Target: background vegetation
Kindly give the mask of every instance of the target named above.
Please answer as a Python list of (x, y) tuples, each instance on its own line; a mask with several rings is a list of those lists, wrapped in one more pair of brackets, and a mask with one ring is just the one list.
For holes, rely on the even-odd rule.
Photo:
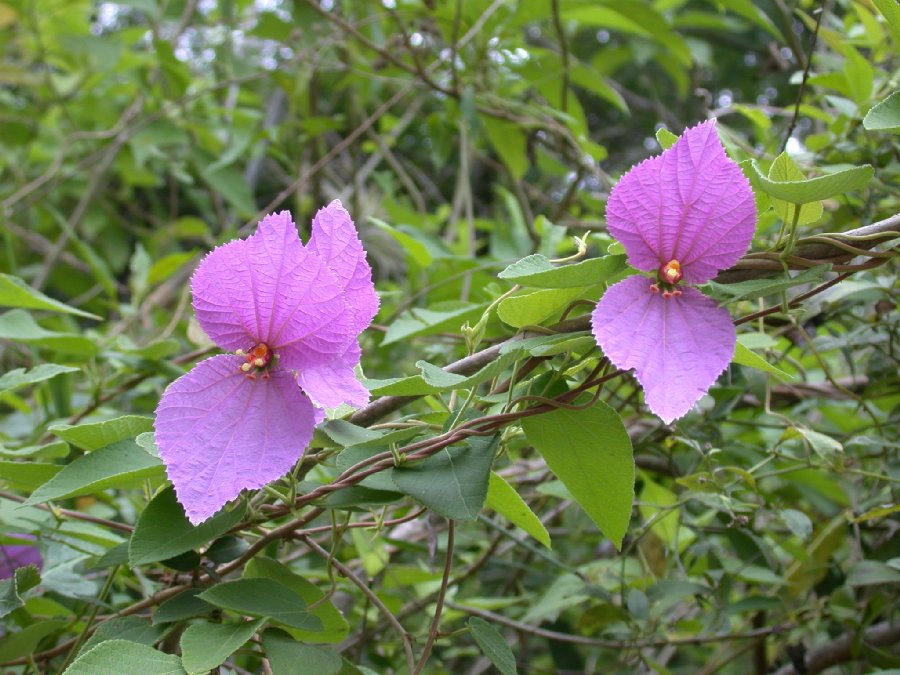
[[(899, 228), (900, 9), (894, 0), (295, 0), (5, 0), (0, 3), (0, 272), (0, 535), (7, 546), (33, 534), (44, 565), (0, 582), (0, 663), (6, 673), (243, 672), (660, 673), (872, 672), (900, 667), (897, 406), (900, 401), (894, 246)], [(361, 229), (383, 304), (375, 325), (363, 337), (363, 366), (374, 404), (322, 427), (294, 474), (195, 529), (186, 524), (154, 453), (151, 414), (165, 386), (211, 349), (192, 318), (188, 278), (205, 250), (251, 230), (263, 213), (290, 208), (305, 237), (312, 213), (335, 197), (342, 199)], [(604, 227), (604, 201), (618, 176), (682, 130), (710, 116), (754, 183), (760, 219), (751, 253), (709, 287), (735, 316), (744, 353), (693, 413), (669, 428), (647, 412), (632, 378), (607, 369), (586, 327), (592, 305), (621, 268), (581, 267), (573, 281), (503, 269), (531, 253), (557, 260), (579, 254), (590, 261), (619, 253)], [(759, 176), (780, 181), (838, 175), (822, 193), (801, 182), (786, 197)], [(378, 473), (349, 469), (370, 456)]]

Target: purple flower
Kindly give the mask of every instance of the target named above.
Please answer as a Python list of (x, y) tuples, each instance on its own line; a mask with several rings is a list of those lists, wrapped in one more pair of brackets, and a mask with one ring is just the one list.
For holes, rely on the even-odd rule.
[(694, 288), (682, 287), (679, 282), (699, 285), (735, 263), (746, 250), (755, 232), (756, 211), (751, 188), (738, 165), (726, 156), (713, 119), (687, 130), (670, 149), (630, 169), (612, 190), (606, 209), (608, 229), (625, 247), (631, 265), (656, 277), (632, 276), (607, 289), (592, 315), (593, 334), (606, 356), (619, 368), (634, 369), (649, 408), (667, 423), (684, 416), (731, 362), (737, 337), (729, 312)]
[(220, 348), (233, 352), (203, 360), (167, 388), (156, 410), (155, 435), (161, 458), (190, 521), (195, 524), (206, 520), (244, 489), (256, 489), (282, 476), (292, 468), (310, 441), (315, 425), (325, 417), (320, 408), (346, 404), (364, 406), (370, 394), (354, 377), (354, 367), (361, 359), (357, 336), (370, 324), (379, 306), (365, 252), (349, 215), (337, 199), (315, 215), (310, 241), (304, 247), (288, 211), (264, 217), (254, 235), (216, 248), (200, 263), (192, 278), (193, 305), (200, 325)]
[[(30, 565), (34, 565), (40, 570), (43, 564), (43, 560), (37, 548), (33, 545), (4, 545), (0, 547), (0, 579), (5, 579), (13, 577), (16, 569)], [(30, 539), (35, 539), (32, 535), (21, 534), (13, 536), (13, 538)]]

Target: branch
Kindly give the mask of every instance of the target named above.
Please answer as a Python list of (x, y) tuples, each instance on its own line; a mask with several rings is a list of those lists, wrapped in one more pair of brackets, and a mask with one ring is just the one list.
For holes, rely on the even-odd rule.
[[(795, 258), (811, 258), (815, 265), (825, 262), (835, 263), (849, 261), (858, 254), (833, 244), (823, 243), (823, 239), (845, 240), (854, 241), (854, 248), (865, 249), (900, 238), (900, 212), (884, 220), (843, 233), (820, 235), (802, 240), (795, 251)], [(731, 268), (719, 274), (715, 280), (720, 283), (733, 283), (744, 280), (765, 278), (784, 273), (781, 262), (755, 259), (756, 253), (747, 254)], [(449, 373), (467, 376), (473, 374), (494, 360), (505, 346), (529, 338), (547, 334), (543, 332), (524, 331), (504, 341), (448, 365), (443, 369)], [(367, 426), (397, 410), (420, 396), (386, 396), (378, 399), (350, 416), (349, 421), (356, 425)], [(590, 315), (585, 315), (561, 322), (548, 329), (560, 334), (590, 330)], [(780, 311), (780, 306), (763, 311), (770, 313)], [(807, 299), (805, 294), (795, 300), (800, 301)], [(759, 318), (759, 312), (751, 317)]]
[(619, 640), (599, 639), (573, 634), (564, 633), (535, 626), (511, 619), (491, 611), (447, 601), (446, 605), (452, 609), (485, 619), (506, 626), (518, 631), (554, 641), (618, 650), (654, 647), (664, 647), (672, 645), (692, 645), (743, 640), (753, 640), (783, 632), (792, 627), (788, 624), (752, 630), (741, 633), (730, 633), (711, 635), (701, 635), (689, 637), (675, 637), (641, 640)]
[(869, 627), (860, 635), (858, 631), (851, 631), (807, 653), (803, 658), (803, 667), (801, 671), (797, 670), (793, 664), (785, 666), (778, 670), (774, 675), (813, 675), (837, 664), (859, 659), (861, 643), (875, 647), (881, 647), (890, 646), (900, 642), (900, 623), (892, 623), (887, 621)]
[(380, 610), (382, 614), (395, 629), (400, 637), (406, 657), (408, 670), (411, 674), (415, 667), (415, 661), (412, 649), (412, 645), (409, 634), (393, 613), (388, 609), (374, 591), (348, 567), (336, 559), (314, 541), (311, 537), (304, 535), (300, 539), (329, 564), (334, 567), (344, 576), (357, 586), (373, 605)]
[(426, 643), (424, 647), (420, 661), (413, 671), (413, 675), (419, 675), (424, 668), (430, 655), (434, 643), (437, 636), (442, 612), (449, 583), (453, 557), (455, 524), (455, 520), (448, 520), (448, 529), (446, 549), (446, 556), (441, 585), (437, 597), (435, 611)]
[[(900, 238), (900, 212), (883, 220), (843, 233), (833, 233), (810, 236), (800, 240), (792, 253), (792, 260), (788, 261), (790, 269), (802, 269), (811, 265), (827, 263), (835, 265), (844, 264), (880, 244), (890, 242)], [(734, 283), (751, 279), (765, 278), (782, 272), (784, 268), (777, 254), (758, 252), (746, 255), (731, 268), (720, 273), (714, 280), (719, 283)], [(800, 259), (807, 261), (806, 265), (799, 263)]]

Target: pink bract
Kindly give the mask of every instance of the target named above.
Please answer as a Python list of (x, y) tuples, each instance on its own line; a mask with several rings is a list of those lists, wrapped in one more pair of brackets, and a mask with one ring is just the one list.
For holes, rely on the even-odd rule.
[[(716, 132), (714, 119), (688, 129), (670, 149), (631, 168), (612, 190), (606, 210), (608, 229), (624, 245), (630, 265), (654, 275), (654, 279), (633, 276), (609, 288), (591, 316), (594, 335), (606, 356), (619, 368), (634, 369), (650, 409), (668, 423), (686, 414), (731, 362), (736, 336), (729, 313), (698, 291), (678, 283), (703, 283), (736, 262), (747, 249), (755, 231), (756, 213), (752, 191), (738, 164), (728, 158)], [(662, 268), (672, 269), (672, 260), (680, 275), (661, 277)]]
[(201, 362), (166, 389), (156, 410), (155, 435), (169, 477), (191, 523), (204, 522), (244, 489), (256, 489), (286, 474), (299, 459), (324, 415), (320, 408), (347, 404), (362, 406), (368, 402), (368, 391), (355, 379), (354, 370), (360, 359), (358, 335), (368, 326), (379, 307), (365, 252), (349, 215), (338, 200), (317, 213), (310, 242), (304, 247), (288, 211), (264, 217), (254, 235), (223, 245), (206, 256), (192, 277), (194, 310), (201, 327), (218, 346), (236, 354), (220, 355)]

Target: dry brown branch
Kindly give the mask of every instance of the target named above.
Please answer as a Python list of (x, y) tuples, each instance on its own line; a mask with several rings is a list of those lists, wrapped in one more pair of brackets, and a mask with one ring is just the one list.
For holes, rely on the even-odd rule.
[(886, 621), (869, 627), (861, 634), (855, 631), (849, 632), (816, 648), (805, 654), (803, 658), (803, 670), (798, 670), (794, 664), (786, 665), (776, 671), (775, 675), (814, 675), (832, 666), (859, 659), (862, 645), (873, 647), (885, 647), (894, 645), (900, 642), (900, 623), (894, 623)]

